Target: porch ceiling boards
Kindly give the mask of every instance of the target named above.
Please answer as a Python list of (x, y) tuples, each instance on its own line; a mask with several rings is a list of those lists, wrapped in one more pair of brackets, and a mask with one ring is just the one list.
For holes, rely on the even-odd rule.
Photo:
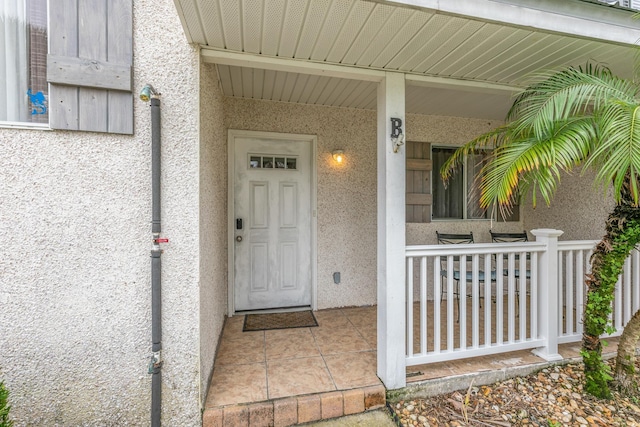
[[(640, 23), (631, 21), (633, 13), (578, 1), (559, 2), (574, 8), (548, 12), (537, 19), (544, 26), (558, 17), (558, 31), (537, 28), (521, 14), (535, 15), (535, 11), (522, 0), (501, 1), (482, 0), (472, 3), (467, 0), (453, 1), (459, 9), (462, 1), (473, 5), (505, 3), (500, 10), (511, 7), (515, 23), (491, 22), (485, 11), (477, 11), (474, 18), (467, 17), (432, 0), (392, 1), (381, 2), (365, 0), (175, 0), (188, 40), (214, 51), (207, 60), (218, 63), (219, 76), (225, 96), (372, 109), (376, 108), (376, 82), (271, 69), (248, 63), (240, 65), (215, 59), (215, 52), (244, 53), (249, 57), (274, 58), (325, 65), (349, 66), (364, 69), (403, 72), (417, 77), (407, 83), (415, 86), (407, 90), (407, 113), (437, 114), (483, 118), (503, 118), (514, 90), (525, 85), (535, 71), (567, 65), (580, 65), (592, 60), (606, 64), (618, 74), (627, 77), (632, 74), (633, 48), (612, 36), (609, 42), (587, 38), (589, 26), (600, 27), (593, 33), (606, 32), (606, 24), (614, 28), (628, 16), (630, 32), (640, 31)], [(583, 26), (578, 37), (563, 33), (562, 22), (574, 22)], [(446, 88), (433, 78), (450, 81)], [(543, 6), (554, 2), (541, 1)]]

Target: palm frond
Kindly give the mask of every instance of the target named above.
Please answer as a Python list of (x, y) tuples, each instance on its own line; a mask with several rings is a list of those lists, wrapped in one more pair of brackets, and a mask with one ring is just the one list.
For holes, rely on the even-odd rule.
[(533, 186), (540, 193), (547, 204), (550, 202), (561, 176), (561, 171), (569, 171), (584, 161), (592, 149), (595, 135), (595, 127), (592, 118), (577, 117), (563, 122), (556, 122), (551, 134), (539, 139), (532, 135), (513, 140), (496, 148), (487, 163), (480, 171), (480, 178), (476, 183), (480, 188), (481, 195), (480, 200), (481, 206), (486, 207), (495, 203), (501, 206), (511, 207), (517, 200), (518, 187), (522, 195)]
[(469, 155), (476, 152), (487, 149), (492, 149), (493, 147), (501, 145), (506, 135), (510, 130), (509, 126), (501, 126), (476, 138), (457, 149), (452, 156), (447, 159), (441, 168), (440, 173), (445, 185), (463, 162), (465, 158)]
[(530, 86), (518, 96), (508, 114), (506, 124), (473, 140), (457, 150), (441, 169), (442, 178), (448, 179), (469, 154), (484, 148), (495, 147), (489, 159), (481, 169), (474, 183), (480, 191), (480, 205), (485, 208), (495, 204), (500, 206), (501, 210), (510, 208), (520, 197), (531, 192), (535, 207), (537, 194), (549, 205), (564, 171), (569, 171), (579, 165), (596, 168), (596, 181), (605, 187), (612, 184), (616, 199), (620, 201), (626, 174), (631, 176), (631, 193), (636, 206), (640, 200), (640, 188), (636, 178), (640, 177), (640, 107), (638, 99), (639, 88), (636, 83), (616, 77), (608, 68), (588, 63), (585, 67), (571, 67), (555, 72), (540, 75), (543, 80)]
[(514, 133), (533, 131), (537, 138), (541, 138), (554, 126), (554, 122), (558, 120), (565, 120), (573, 116), (588, 115), (592, 111), (597, 110), (612, 99), (617, 99), (633, 103), (639, 88), (632, 82), (619, 78), (612, 74), (608, 68), (588, 63), (584, 68), (571, 67), (552, 74), (541, 74), (544, 80), (529, 87), (517, 97), (507, 116), (507, 120), (513, 123)]
[[(613, 182), (614, 197), (619, 203), (625, 174), (630, 174), (632, 178), (640, 176), (640, 105), (634, 102), (626, 102), (614, 100), (601, 109), (597, 118), (599, 127), (598, 144), (585, 165), (597, 169), (596, 182), (605, 188)], [(635, 204), (638, 205), (640, 194), (636, 179), (631, 179), (631, 193)]]

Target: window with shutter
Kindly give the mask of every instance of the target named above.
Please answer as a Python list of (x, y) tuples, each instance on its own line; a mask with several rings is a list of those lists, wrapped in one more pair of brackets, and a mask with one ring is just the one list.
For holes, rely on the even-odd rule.
[(433, 199), (432, 206), (432, 219), (437, 220), (471, 220), (496, 218), (496, 214), (501, 221), (519, 221), (519, 206), (514, 206), (511, 213), (508, 217), (503, 216), (499, 209), (481, 208), (479, 191), (475, 181), (479, 171), (486, 163), (489, 151), (475, 153), (466, 157), (459, 169), (445, 186), (439, 172), (444, 163), (455, 152), (456, 147), (448, 147), (431, 147), (431, 159), (433, 163), (432, 190)]
[(50, 0), (49, 23), (49, 54), (47, 60), (47, 79), (50, 83), (49, 104), (50, 126), (55, 129), (77, 130), (129, 134), (133, 134), (132, 53), (132, 0)]

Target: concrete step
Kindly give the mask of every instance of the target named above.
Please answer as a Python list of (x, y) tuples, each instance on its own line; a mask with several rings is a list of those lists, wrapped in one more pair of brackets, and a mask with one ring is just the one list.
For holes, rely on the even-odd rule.
[(305, 425), (305, 427), (397, 427), (397, 424), (393, 420), (388, 410), (384, 409), (379, 409), (365, 412), (360, 414), (350, 415), (334, 419), (310, 423)]

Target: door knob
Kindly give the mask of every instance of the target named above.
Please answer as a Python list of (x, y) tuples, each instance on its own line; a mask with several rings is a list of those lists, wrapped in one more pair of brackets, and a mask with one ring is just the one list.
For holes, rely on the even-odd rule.
[(236, 235), (236, 240), (237, 242), (241, 242), (243, 240), (242, 236), (238, 235), (237, 237)]

